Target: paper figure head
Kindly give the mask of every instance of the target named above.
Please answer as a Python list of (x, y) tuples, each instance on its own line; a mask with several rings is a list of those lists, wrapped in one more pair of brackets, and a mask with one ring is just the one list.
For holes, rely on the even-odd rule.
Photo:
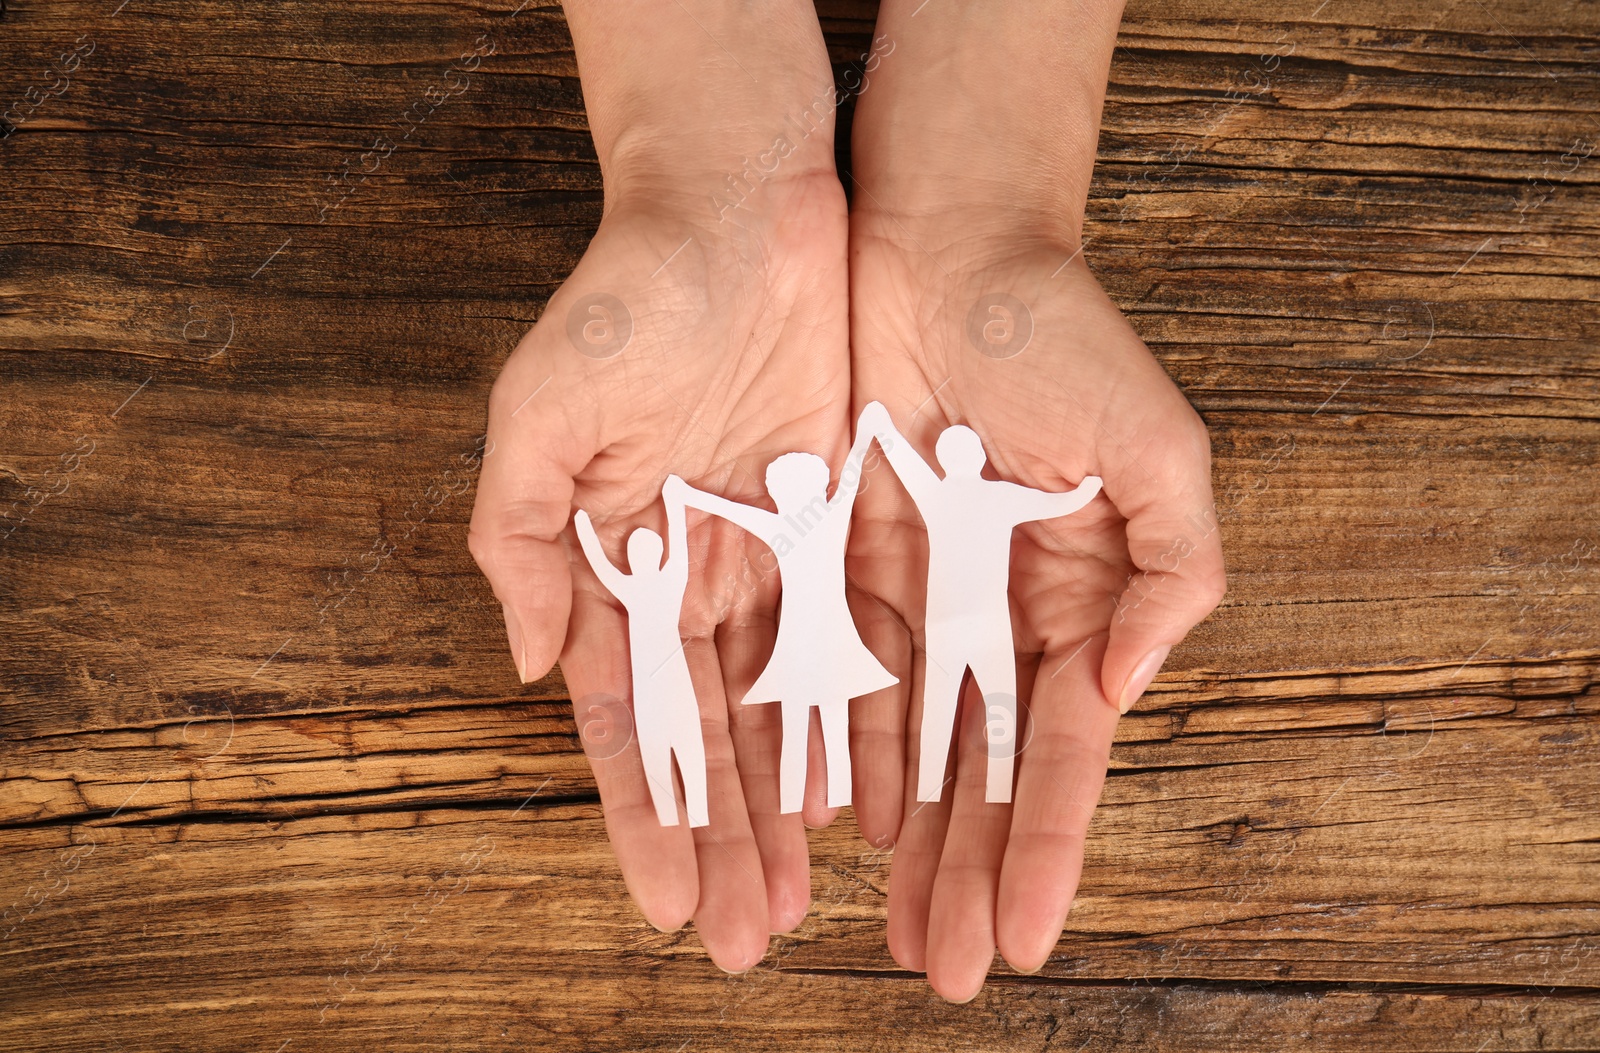
[(787, 453), (771, 462), (766, 471), (766, 486), (780, 513), (787, 513), (806, 508), (818, 500), (826, 501), (830, 473), (826, 462), (819, 456), (808, 453)]
[(981, 440), (975, 431), (963, 425), (955, 425), (943, 430), (936, 443), (935, 454), (946, 477), (974, 478), (979, 476), (987, 460)]
[(627, 542), (627, 551), (630, 573), (661, 570), (664, 543), (660, 535), (655, 531), (646, 527), (641, 527), (634, 530), (629, 536)]

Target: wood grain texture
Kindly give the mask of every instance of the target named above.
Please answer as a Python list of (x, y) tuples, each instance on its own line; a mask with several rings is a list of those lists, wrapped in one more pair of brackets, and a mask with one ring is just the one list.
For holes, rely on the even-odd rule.
[[(814, 910), (750, 975), (724, 977), (688, 932), (656, 933), (626, 903), (559, 675), (518, 687), (495, 603), (463, 544), (489, 386), (500, 363), (580, 256), (600, 216), (601, 190), (566, 27), (555, 4), (32, 2), (8, 3), (0, 37), (0, 341), (0, 1048), (24, 1050), (589, 1049), (1586, 1049), (1600, 1047), (1600, 477), (1600, 66), (1600, 10), (1577, 3), (1132, 4), (1114, 63), (1086, 234), (1088, 261), (1211, 426), (1231, 591), (1121, 727), (1075, 910), (1047, 968), (1027, 978), (999, 968), (975, 1004), (952, 1008), (894, 965), (882, 944), (888, 858), (868, 852), (846, 818), (812, 838)], [(870, 43), (872, 5), (830, 0), (818, 8), (841, 67)], [(487, 45), (467, 87), (418, 123), (414, 104)], [(6, 110), (61, 80), (63, 55), (90, 44), (59, 94)]]

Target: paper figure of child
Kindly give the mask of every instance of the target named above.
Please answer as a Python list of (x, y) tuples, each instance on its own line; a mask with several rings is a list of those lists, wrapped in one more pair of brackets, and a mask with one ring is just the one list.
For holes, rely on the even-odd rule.
[(678, 627), (689, 568), (686, 547), (685, 510), (682, 504), (667, 500), (668, 550), (664, 565), (662, 539), (653, 529), (637, 528), (627, 538), (628, 574), (616, 569), (607, 558), (587, 513), (579, 509), (575, 518), (577, 534), (591, 568), (627, 611), (633, 694), (633, 721), (652, 800), (662, 826), (676, 826), (678, 818), (672, 771), (674, 754), (682, 781), (690, 827), (708, 826), (706, 765), (698, 704)]
[(832, 500), (827, 497), (830, 470), (821, 456), (794, 452), (779, 457), (766, 468), (766, 486), (778, 510), (774, 513), (700, 491), (674, 475), (668, 478), (663, 495), (725, 518), (761, 539), (776, 555), (782, 587), (782, 603), (772, 657), (741, 704), (781, 703), (783, 728), (780, 761), (780, 812), (800, 811), (804, 792), (810, 713), (813, 706), (819, 710), (826, 758), (829, 808), (851, 803), (848, 715), (849, 701), (899, 682), (860, 640), (846, 601), (844, 562), (851, 512), (859, 485), (862, 461), (873, 436), (860, 430), (851, 449)]
[(915, 502), (925, 524), (929, 549), (925, 625), (925, 663), (917, 800), (939, 801), (965, 671), (970, 668), (984, 699), (988, 737), (986, 802), (1010, 802), (1015, 748), (1018, 731), (1016, 668), (1008, 596), (1012, 531), (1021, 523), (1069, 515), (1087, 505), (1101, 490), (1101, 479), (1091, 475), (1069, 493), (1051, 493), (1009, 482), (982, 478), (981, 472), (988, 460), (980, 438), (972, 429), (957, 424), (941, 432), (934, 451), (945, 476), (939, 477), (895, 428), (886, 408), (874, 401), (863, 412), (860, 427), (876, 434), (891, 466)]

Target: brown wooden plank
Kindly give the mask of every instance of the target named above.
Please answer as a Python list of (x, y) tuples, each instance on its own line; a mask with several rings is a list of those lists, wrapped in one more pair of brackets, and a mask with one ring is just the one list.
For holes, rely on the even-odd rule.
[[(1123, 931), (1098, 933), (1081, 918), (1108, 908), (1148, 926), (1163, 907), (1087, 889), (1071, 934), (1072, 950), (1043, 977), (1000, 973), (972, 1008), (950, 1007), (895, 967), (881, 944), (885, 862), (835, 828), (818, 838), (831, 863), (814, 865), (815, 907), (799, 933), (776, 939), (769, 961), (742, 977), (724, 977), (704, 958), (692, 933), (663, 935), (614, 905), (623, 893), (604, 848), (594, 807), (547, 806), (537, 799), (522, 811), (396, 813), (297, 820), (81, 827), (69, 857), (61, 830), (31, 831), (17, 859), (55, 892), (19, 921), (10, 940), (37, 950), (15, 972), (7, 994), (30, 1009), (0, 1022), (0, 1045), (54, 1050), (137, 1041), (139, 1048), (336, 1048), (377, 1041), (385, 1048), (521, 1048), (532, 1040), (562, 1048), (674, 1048), (683, 1043), (769, 1048), (926, 1048), (932, 1042), (975, 1049), (1070, 1048), (1097, 1041), (1165, 1049), (1214, 1048), (1234, 1032), (1279, 1049), (1421, 1048), (1473, 1050), (1492, 1034), (1504, 1048), (1580, 1048), (1597, 1024), (1595, 939), (1523, 947), (1524, 969), (1488, 985), (1451, 990), (1438, 975), (1415, 984), (1297, 983), (1241, 986), (1194, 979), (1229, 963), (1233, 940), (1192, 937), (1142, 949), (1138, 984), (1087, 981), (1128, 938)], [(1353, 956), (1375, 920), (1353, 909), (1343, 922)], [(1266, 917), (1254, 924), (1287, 940), (1305, 920)], [(1279, 873), (1307, 860), (1302, 850)]]
[[(1593, 696), (1543, 708), (1504, 700), (1392, 700), (1377, 705), (1221, 706), (1146, 716), (1123, 737), (1092, 835), (1082, 891), (1052, 972), (1098, 979), (1138, 976), (1319, 980), (1550, 984), (1549, 959), (1588, 946), (1599, 909), (1592, 878), (1600, 827), (1588, 795), (1600, 774), (1600, 701)], [(33, 761), (6, 772), (13, 834), (62, 847), (98, 837), (186, 840), (249, 816), (260, 829), (318, 829), (316, 816), (344, 812), (353, 824), (412, 822), (454, 802), (501, 810), (594, 793), (572, 755), (530, 754), (529, 721), (512, 706), (477, 711), (433, 710), (409, 718), (236, 720), (231, 741), (221, 741), (222, 725), (179, 727), (96, 735), (94, 749), (56, 738), (37, 743)], [(600, 869), (617, 889), (601, 831), (590, 825), (587, 871), (572, 874), (571, 908), (598, 916), (613, 912), (591, 885)], [(883, 939), (877, 925), (858, 939), (820, 941), (808, 950), (842, 969)], [(817, 841), (818, 866), (865, 849), (845, 822)], [(1600, 957), (1585, 956), (1562, 986), (1600, 986)], [(195, 866), (232, 869), (226, 849)], [(1138, 735), (1149, 721), (1165, 725), (1165, 735)], [(15, 879), (39, 886), (22, 866)]]

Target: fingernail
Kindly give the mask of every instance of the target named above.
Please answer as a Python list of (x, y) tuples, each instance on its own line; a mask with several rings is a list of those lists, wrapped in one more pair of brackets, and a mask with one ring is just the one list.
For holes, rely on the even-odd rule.
[(509, 605), (503, 604), (503, 611), (508, 637), (508, 642), (518, 673), (520, 681), (525, 684), (529, 681), (526, 672), (526, 647), (519, 620)]
[(1170, 645), (1156, 648), (1145, 656), (1130, 675), (1124, 686), (1119, 702), (1119, 712), (1125, 714), (1143, 694), (1166, 659), (1170, 651)]

